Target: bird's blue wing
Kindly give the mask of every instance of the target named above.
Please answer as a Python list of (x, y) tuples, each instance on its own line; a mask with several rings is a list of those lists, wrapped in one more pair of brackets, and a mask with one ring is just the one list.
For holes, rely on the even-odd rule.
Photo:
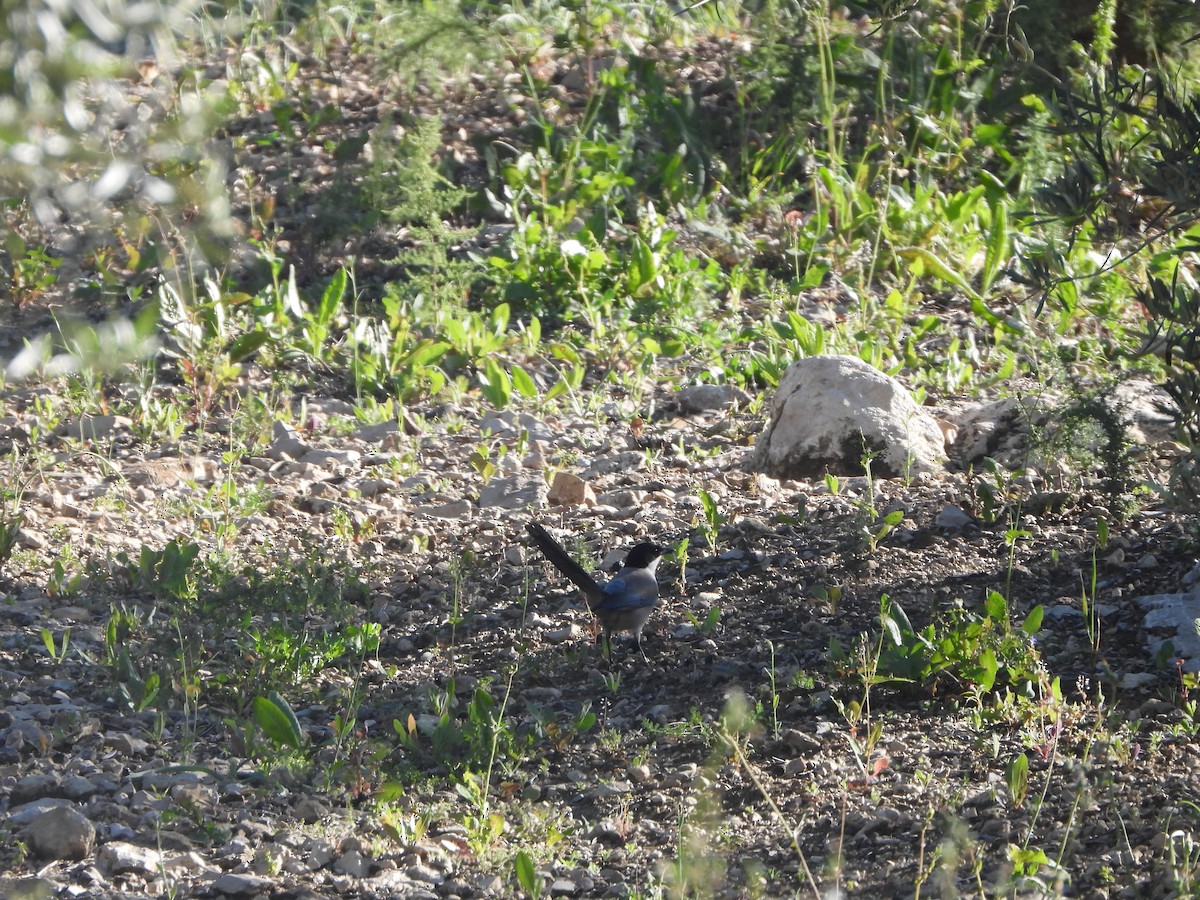
[(621, 577), (616, 577), (604, 585), (602, 589), (603, 599), (594, 608), (598, 610), (611, 610), (637, 608), (654, 605), (657, 600), (657, 592), (653, 595), (644, 595), (631, 591), (626, 579)]

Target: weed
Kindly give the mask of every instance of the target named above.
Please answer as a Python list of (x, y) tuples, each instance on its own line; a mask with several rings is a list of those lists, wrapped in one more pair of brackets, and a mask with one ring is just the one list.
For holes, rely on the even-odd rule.
[(61, 644), (56, 641), (52, 632), (48, 628), (44, 628), (39, 632), (44, 645), (52, 661), (57, 664), (62, 663), (66, 658), (69, 649), (71, 632), (68, 628), (63, 634)]
[(544, 880), (535, 872), (533, 860), (527, 851), (521, 850), (515, 855), (513, 863), (514, 871), (517, 881), (532, 900), (540, 900), (545, 888)]
[(780, 733), (780, 725), (778, 715), (778, 710), (780, 698), (776, 682), (776, 648), (774, 642), (767, 641), (770, 658), (769, 666), (765, 670), (769, 684), (769, 693), (772, 727), (771, 733), (774, 737), (778, 737)]
[(968, 689), (985, 695), (1005, 683), (1022, 693), (1031, 693), (1048, 679), (1032, 639), (1040, 627), (1043, 611), (1038, 605), (1027, 616), (1019, 629), (1012, 629), (1007, 602), (1001, 593), (993, 591), (987, 597), (984, 617), (962, 609), (949, 613), (938, 623), (931, 624), (919, 632), (913, 628), (902, 608), (885, 595), (881, 600), (880, 619), (882, 627), (877, 669), (863, 670), (859, 674), (875, 683), (899, 682), (917, 685), (935, 691), (939, 683), (952, 690)]
[(720, 527), (728, 520), (720, 512), (716, 501), (711, 494), (703, 489), (697, 489), (704, 517), (701, 526), (701, 532), (709, 546), (710, 553), (715, 553)]
[(708, 611), (702, 620), (689, 610), (685, 610), (685, 614), (691, 624), (699, 634), (712, 634), (716, 629), (720, 619), (720, 608), (716, 606), (712, 606)]

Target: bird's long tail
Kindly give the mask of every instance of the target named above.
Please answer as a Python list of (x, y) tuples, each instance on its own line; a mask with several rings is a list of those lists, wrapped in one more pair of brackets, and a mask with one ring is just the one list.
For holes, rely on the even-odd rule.
[(594, 604), (603, 599), (603, 592), (599, 585), (541, 525), (531, 521), (526, 527), (536, 544), (549, 561), (565, 576), (580, 588), (586, 595), (590, 604)]

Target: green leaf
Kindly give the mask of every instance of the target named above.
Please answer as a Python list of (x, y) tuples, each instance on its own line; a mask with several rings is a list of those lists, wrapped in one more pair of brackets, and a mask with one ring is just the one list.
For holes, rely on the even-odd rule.
[(294, 713), (284, 699), (274, 692), (271, 697), (257, 697), (253, 702), (253, 709), (256, 722), (271, 741), (280, 746), (288, 746), (299, 750), (302, 746), (302, 736)]
[(510, 317), (510, 307), (508, 303), (501, 303), (492, 310), (491, 317), (492, 328), (495, 334), (502, 334), (507, 328)]
[(494, 357), (489, 357), (485, 364), (484, 372), (481, 377), (481, 387), (486, 398), (498, 409), (502, 409), (508, 406), (512, 396), (512, 384), (508, 375)]
[(653, 251), (647, 243), (639, 237), (634, 239), (632, 262), (628, 275), (628, 286), (630, 294), (637, 295), (642, 288), (651, 283), (657, 275), (657, 264)]
[(1043, 850), (1035, 848), (1022, 848), (1011, 844), (1008, 849), (1008, 857), (1013, 866), (1015, 874), (1034, 876), (1041, 867), (1049, 864), (1049, 858)]
[(994, 651), (990, 649), (985, 649), (979, 653), (979, 664), (974, 679), (982, 691), (989, 691), (994, 687), (999, 668), (999, 662)]
[[(895, 255), (907, 260), (920, 262), (934, 277), (957, 287), (965, 293), (973, 301), (980, 300), (979, 294), (972, 288), (967, 280), (957, 271), (952, 268), (934, 253), (923, 247), (904, 247), (897, 250)], [(991, 324), (998, 324), (999, 319), (993, 316), (997, 320)]]
[(144, 710), (152, 704), (158, 693), (160, 685), (160, 677), (158, 673), (151, 673), (145, 680), (143, 685), (141, 698), (137, 705), (139, 712)]
[(899, 625), (893, 617), (885, 614), (881, 614), (881, 625), (887, 633), (889, 638), (896, 647), (903, 646), (902, 635), (901, 629)]
[(242, 335), (231, 343), (228, 350), (228, 356), (231, 363), (239, 363), (250, 356), (270, 340), (270, 336), (265, 330), (256, 330)]
[(531, 896), (536, 897), (540, 895), (540, 885), (535, 870), (533, 860), (527, 851), (521, 849), (514, 858), (514, 869), (519, 885)]
[(998, 621), (1003, 621), (1007, 619), (1008, 613), (1008, 607), (1006, 599), (1001, 593), (993, 590), (988, 593), (985, 603), (986, 614), (991, 618)]
[(425, 339), (410, 351), (404, 361), (408, 364), (414, 366), (425, 366), (438, 360), (451, 348), (451, 344), (443, 341), (436, 341)]
[(1027, 615), (1021, 627), (1023, 632), (1029, 636), (1033, 636), (1040, 630), (1044, 615), (1044, 607), (1040, 604), (1032, 609)]
[(1028, 791), (1029, 760), (1025, 753), (1021, 753), (1010, 762), (1006, 769), (1006, 781), (1015, 806), (1019, 807), (1023, 803)]
[(317, 313), (316, 320), (321, 326), (325, 326), (332, 322), (338, 311), (345, 293), (347, 282), (347, 274), (345, 268), (339, 268), (324, 291)]
[(511, 377), (513, 386), (520, 395), (528, 399), (535, 399), (538, 395), (537, 385), (529, 374), (521, 367), (514, 365), (511, 371)]
[(997, 198), (992, 207), (992, 221), (988, 236), (984, 265), (981, 275), (981, 288), (984, 293), (988, 292), (1008, 254), (1009, 243), (1008, 238), (1007, 207), (1003, 198)]

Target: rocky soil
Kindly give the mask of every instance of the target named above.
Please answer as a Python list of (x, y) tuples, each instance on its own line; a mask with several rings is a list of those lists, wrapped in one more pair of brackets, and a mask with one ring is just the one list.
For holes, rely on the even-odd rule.
[[(805, 893), (808, 878), (870, 897), (908, 893), (931, 871), (943, 894), (1004, 881), (1010, 844), (1042, 849), (1063, 867), (1044, 881), (1087, 895), (1144, 896), (1165, 882), (1172, 830), (1187, 827), (1199, 794), (1193, 741), (1180, 729), (1179, 673), (1156, 666), (1134, 597), (1177, 588), (1193, 562), (1183, 521), (1148, 503), (1114, 526), (1098, 568), (1099, 653), (1092, 653), (1079, 603), (1105, 498), (1076, 486), (1062, 503), (1043, 503), (1034, 478), (1013, 486), (1011, 508), (1028, 534), (1009, 556), (1007, 516), (980, 521), (976, 477), (960, 472), (875, 483), (878, 512), (903, 509), (903, 522), (874, 550), (862, 537), (866, 479), (780, 483), (740, 467), (761, 419), (719, 408), (686, 413), (679, 394), (661, 389), (636, 406), (614, 400), (590, 416), (476, 413), (448, 407), (413, 411), (411, 426), (357, 426), (346, 402), (304, 397), (302, 430), (277, 424), (261, 455), (222, 458), (219, 440), (149, 448), (117, 416), (79, 420), (36, 439), (32, 395), (9, 401), (28, 410), (5, 420), (7, 442), (36, 441), (55, 458), (26, 484), (19, 548), (8, 568), (3, 630), (2, 778), (10, 876), (84, 896), (476, 896), (517, 892), (511, 857), (527, 849), (556, 896), (646, 892), (676, 876), (717, 895)], [(1037, 603), (1048, 609), (1039, 641), (1048, 674), (1061, 678), (1065, 703), (1031, 718), (957, 691), (875, 686), (860, 717), (846, 709), (868, 697), (851, 661), (865, 635), (876, 641), (881, 594), (902, 604), (917, 628), (959, 605), (977, 610), (989, 589), (1006, 592), (1018, 621)], [(686, 571), (669, 561), (659, 570), (666, 600), (645, 637), (646, 660), (620, 640), (607, 661), (592, 643), (590, 615), (522, 537), (531, 517), (600, 558), (645, 536), (670, 546), (691, 539)], [(458, 694), (454, 720), (465, 723), (473, 689), (486, 684), (509, 726), (498, 750), (486, 814), (453, 786), (471, 779), (427, 744), (405, 750), (392, 723), (430, 732), (451, 679)], [(262, 655), (290, 659), (251, 638), (284, 621), (313, 637), (371, 621), (383, 626), (378, 652), (345, 654), (295, 680), (264, 669)], [(139, 554), (176, 540), (201, 546), (198, 600), (158, 598), (136, 571)], [(298, 755), (249, 738), (252, 696), (274, 686), (290, 698), (306, 741)], [(106, 661), (106, 629), (117, 609), (131, 617), (120, 639), (141, 675), (162, 671), (161, 699), (137, 714), (123, 698), (121, 665)], [(548, 470), (575, 472), (595, 496), (590, 504), (547, 507)], [(1031, 797), (1016, 807), (1005, 784), (1005, 765), (1022, 750), (1031, 758)], [(88, 564), (79, 585), (48, 585), (66, 547)], [(708, 490), (727, 521), (709, 548), (696, 488)], [(303, 606), (287, 606), (273, 572), (310, 587)], [(71, 636), (65, 660), (52, 659), (39, 631)], [(497, 472), (485, 480), (472, 455), (487, 445)], [(458, 748), (477, 777), (490, 754)], [(337, 737), (336, 716), (357, 716), (352, 735)], [(738, 697), (751, 707), (735, 728)]]

